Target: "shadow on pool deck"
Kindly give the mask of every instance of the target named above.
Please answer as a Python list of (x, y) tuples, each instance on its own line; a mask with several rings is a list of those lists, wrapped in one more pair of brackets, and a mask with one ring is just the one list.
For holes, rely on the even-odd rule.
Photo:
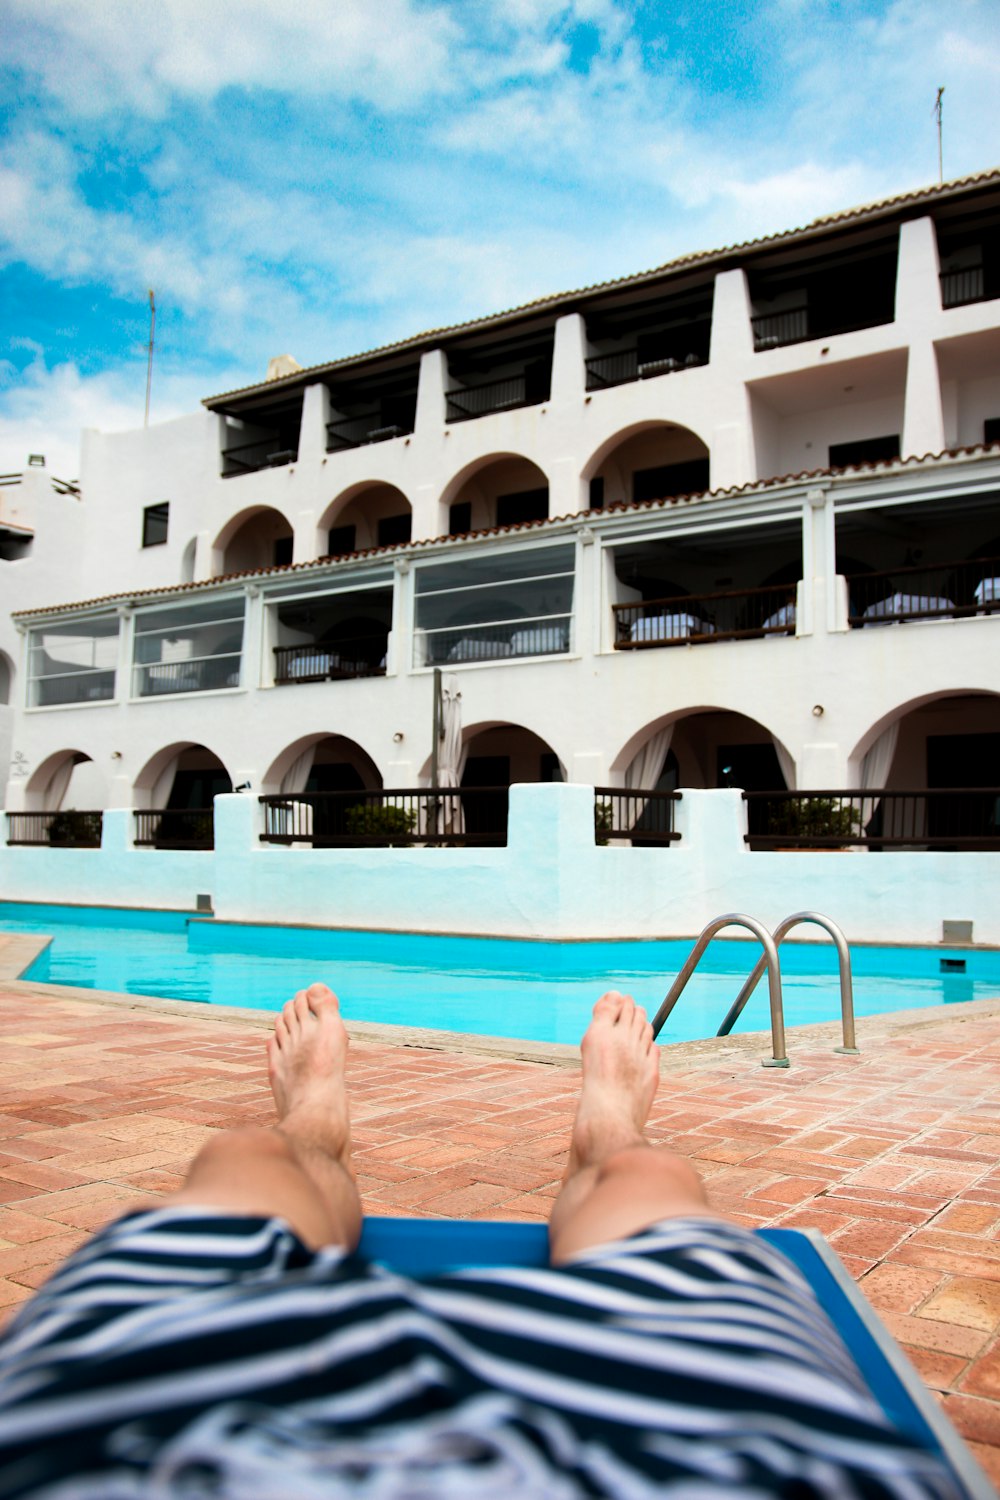
[[(763, 1070), (766, 1038), (744, 1036), (665, 1049), (660, 1092), (650, 1123), (650, 1138), (690, 1157), (707, 1180), (713, 1203), (748, 1224), (812, 1225), (824, 1231), (996, 1482), (1000, 1473), (1000, 999), (861, 1020), (859, 1058), (834, 1054), (835, 1026), (789, 1029), (790, 1070)], [(0, 1307), (21, 1302), (84, 1236), (109, 1218), (175, 1188), (192, 1153), (221, 1127), (274, 1120), (263, 1067), (263, 1037), (274, 1019), (267, 1015), (0, 980), (0, 1029), (5, 1065), (0, 1092)], [(425, 1215), (543, 1219), (558, 1188), (576, 1089), (575, 1050), (355, 1026), (349, 1073), (359, 1185), (368, 1212)], [(11, 972), (16, 956), (0, 937), (0, 975)]]

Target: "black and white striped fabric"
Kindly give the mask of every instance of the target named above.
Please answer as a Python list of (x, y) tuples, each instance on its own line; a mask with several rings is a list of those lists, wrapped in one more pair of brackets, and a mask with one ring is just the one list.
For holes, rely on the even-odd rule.
[(309, 1252), (283, 1222), (164, 1208), (119, 1220), (77, 1253), (19, 1314), (0, 1343), (0, 1496), (38, 1500), (321, 1500), (426, 1500), (602, 1496), (713, 1500), (734, 1496), (924, 1499), (955, 1494), (947, 1475), (886, 1425), (811, 1291), (784, 1257), (746, 1231), (711, 1219), (672, 1220), (555, 1269), (478, 1270), (412, 1281), (337, 1251)]

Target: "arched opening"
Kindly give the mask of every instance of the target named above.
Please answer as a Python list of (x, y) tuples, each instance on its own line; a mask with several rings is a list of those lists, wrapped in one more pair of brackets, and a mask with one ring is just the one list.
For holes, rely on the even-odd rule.
[(383, 483), (372, 483), (355, 487), (338, 497), (327, 510), (320, 522), (318, 543), (321, 555), (342, 556), (369, 549), (407, 543), (412, 537), (412, 509), (405, 495), (397, 487)]
[[(533, 783), (566, 780), (566, 772), (558, 756), (544, 739), (521, 725), (502, 723), (467, 727), (462, 736), (462, 752), (459, 763), (459, 785), (463, 788), (462, 807), (465, 831), (469, 842), (506, 842), (508, 811), (508, 789), (512, 783)], [(423, 767), (423, 780), (430, 781), (430, 762)]]
[(263, 779), (264, 794), (302, 794), (308, 792), (325, 792), (380, 789), (383, 784), (382, 777), (375, 763), (361, 745), (346, 736), (319, 733), (303, 737), (287, 747), (275, 758)]
[(794, 763), (784, 747), (761, 722), (737, 712), (713, 708), (705, 708), (665, 717), (641, 731), (629, 741), (612, 764), (612, 772), (623, 777), (627, 785), (648, 790), (673, 790), (683, 787), (708, 789), (734, 787), (749, 791), (773, 791), (787, 788), (794, 783)]
[(11, 701), (13, 678), (13, 665), (10, 659), (4, 652), (0, 651), (0, 705), (8, 705)]
[(955, 849), (982, 846), (995, 847), (1000, 839), (1000, 695), (982, 692), (957, 692), (924, 697), (901, 706), (877, 722), (858, 743), (850, 759), (853, 789), (874, 794), (863, 799), (858, 816), (859, 830), (883, 849), (905, 843)]
[(341, 735), (315, 734), (297, 740), (278, 755), (263, 778), (264, 794), (270, 799), (265, 808), (265, 838), (270, 842), (321, 847), (341, 846), (351, 842), (359, 832), (378, 832), (380, 823), (392, 818), (392, 808), (383, 819), (380, 807), (369, 804), (364, 794), (382, 789), (382, 776), (373, 760), (358, 742)]
[(285, 516), (278, 510), (270, 507), (258, 506), (242, 512), (228, 523), (219, 534), (213, 546), (213, 577), (291, 564), (293, 558), (293, 530)]
[(29, 779), (26, 786), (24, 812), (10, 814), (9, 842), (13, 843), (46, 844), (62, 847), (100, 847), (102, 832), (102, 813), (107, 801), (107, 783), (103, 774), (87, 754), (79, 750), (63, 750), (46, 757)]
[(549, 514), (549, 489), (547, 477), (539, 467), (528, 459), (512, 454), (491, 455), (469, 466), (453, 479), (442, 494), (440, 524), (442, 534), (457, 535), (499, 527), (518, 525), (547, 519)]
[(137, 810), (136, 843), (159, 848), (211, 849), (214, 845), (214, 800), (217, 795), (232, 793), (232, 779), (220, 758), (202, 744), (186, 742), (166, 747), (151, 758), (135, 780), (134, 795)]
[(709, 487), (709, 451), (704, 442), (690, 429), (667, 423), (647, 423), (630, 430), (605, 443), (584, 469), (583, 478), (589, 482), (589, 505), (596, 509), (639, 503), (706, 491)]

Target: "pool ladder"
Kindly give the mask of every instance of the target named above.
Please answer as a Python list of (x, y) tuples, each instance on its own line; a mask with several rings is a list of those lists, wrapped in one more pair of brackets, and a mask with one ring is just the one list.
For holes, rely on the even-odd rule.
[(712, 939), (725, 927), (741, 926), (751, 931), (759, 940), (764, 951), (719, 1028), (717, 1036), (728, 1035), (767, 968), (768, 973), (772, 1048), (772, 1056), (761, 1060), (764, 1067), (789, 1067), (786, 1051), (780, 967), (778, 947), (793, 927), (803, 923), (817, 924), (830, 935), (838, 951), (841, 999), (842, 1045), (835, 1048), (835, 1052), (858, 1055), (855, 1034), (851, 964), (847, 942), (841, 929), (830, 919), (816, 912), (804, 911), (787, 917), (770, 933), (762, 923), (744, 914), (732, 913), (717, 917), (704, 928), (685, 964), (678, 974), (653, 1020), (653, 1035), (658, 1035)]

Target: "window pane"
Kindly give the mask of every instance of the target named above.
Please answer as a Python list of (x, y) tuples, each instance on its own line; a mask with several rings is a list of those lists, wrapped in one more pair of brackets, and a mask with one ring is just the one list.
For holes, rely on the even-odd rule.
[(162, 503), (144, 508), (143, 516), (143, 527), (142, 546), (146, 547), (166, 543), (168, 534), (169, 503)]
[(187, 606), (176, 606), (144, 612), (136, 618), (134, 653), (133, 694), (141, 697), (232, 688), (240, 685), (243, 630), (244, 597), (239, 597)]
[(51, 624), (30, 630), (28, 644), (28, 704), (33, 706), (94, 701), (114, 698), (118, 648), (119, 621), (117, 616)]
[(572, 573), (574, 568), (574, 550), (571, 545), (547, 548), (527, 549), (523, 552), (472, 557), (433, 566), (423, 566), (416, 572), (416, 592), (422, 595), (447, 589), (467, 587), (473, 589), (489, 583), (553, 573)]

